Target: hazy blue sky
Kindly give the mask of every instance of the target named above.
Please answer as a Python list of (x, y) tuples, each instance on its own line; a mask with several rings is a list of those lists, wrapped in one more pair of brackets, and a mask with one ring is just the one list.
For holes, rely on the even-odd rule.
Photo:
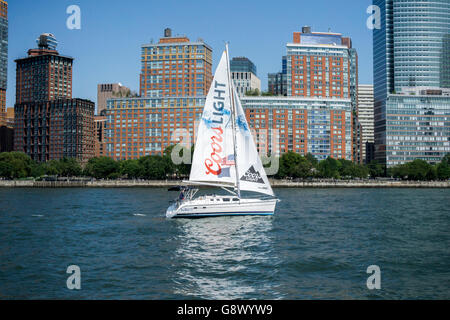
[[(351, 37), (359, 55), (359, 83), (372, 83), (372, 32), (365, 27), (368, 16), (366, 9), (373, 0), (281, 0), (277, 1), (233, 0), (222, 1), (208, 0), (177, 1), (171, 0), (158, 1), (146, 0), (78, 0), (9, 0), (9, 60), (7, 106), (13, 106), (15, 101), (15, 59), (26, 56), (28, 49), (36, 47), (35, 41), (39, 34), (46, 32), (53, 33), (59, 42), (58, 50), (61, 54), (75, 57), (73, 79), (73, 97), (96, 100), (96, 89), (98, 83), (120, 82), (134, 90), (139, 91), (140, 46), (153, 40), (157, 41), (163, 34), (163, 28), (171, 27), (175, 34), (186, 34), (192, 41), (201, 38), (213, 48), (213, 73), (226, 40), (230, 42), (230, 56), (247, 56), (256, 64), (263, 89), (267, 89), (267, 73), (280, 71), (281, 67), (281, 57), (286, 51), (285, 44), (292, 41), (292, 32), (301, 30), (302, 26), (309, 25), (316, 31), (327, 31), (338, 32)], [(82, 17), (81, 30), (69, 30), (66, 26), (67, 17), (66, 8), (73, 4), (80, 6)]]

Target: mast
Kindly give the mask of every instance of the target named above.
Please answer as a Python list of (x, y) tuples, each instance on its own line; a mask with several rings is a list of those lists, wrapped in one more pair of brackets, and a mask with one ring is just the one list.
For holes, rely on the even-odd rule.
[(228, 50), (228, 43), (226, 43), (227, 70), (228, 79), (229, 83), (229, 94), (231, 101), (231, 111), (232, 126), (233, 138), (234, 158), (235, 166), (236, 182), (237, 194), (239, 198), (241, 198), (240, 187), (239, 174), (237, 156), (236, 130), (236, 112), (234, 96), (234, 90), (232, 90), (233, 83), (232, 82), (230, 70), (230, 62)]

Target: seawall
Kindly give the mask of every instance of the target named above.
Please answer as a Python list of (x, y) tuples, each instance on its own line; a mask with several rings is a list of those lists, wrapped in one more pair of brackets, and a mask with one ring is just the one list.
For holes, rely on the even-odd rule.
[[(305, 181), (271, 180), (272, 187), (277, 188), (450, 188), (450, 181), (402, 181), (380, 180), (325, 180)], [(181, 181), (167, 180), (150, 181), (146, 180), (107, 180), (85, 181), (44, 181), (22, 180), (0, 180), (0, 188), (165, 188), (179, 185)]]

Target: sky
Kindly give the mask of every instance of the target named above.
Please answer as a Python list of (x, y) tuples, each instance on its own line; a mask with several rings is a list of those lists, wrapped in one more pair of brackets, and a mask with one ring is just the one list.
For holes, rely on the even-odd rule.
[[(59, 43), (57, 49), (61, 55), (74, 57), (73, 78), (73, 97), (97, 101), (97, 83), (119, 83), (139, 92), (140, 55), (142, 44), (159, 41), (166, 27), (170, 27), (175, 35), (186, 35), (193, 41), (202, 38), (213, 50), (213, 73), (217, 65), (227, 40), (231, 57), (244, 55), (255, 63), (263, 91), (267, 89), (267, 73), (281, 71), (281, 57), (286, 54), (286, 43), (292, 42), (293, 31), (301, 31), (302, 26), (309, 25), (315, 32), (335, 32), (351, 37), (359, 57), (359, 84), (373, 84), (372, 49), (372, 32), (365, 26), (369, 15), (366, 10), (373, 0), (229, 0), (225, 1), (211, 0), (165, 0), (161, 1), (145, 0), (7, 0), (9, 5), (8, 13), (9, 23), (9, 50), (7, 106), (12, 107), (15, 101), (15, 59), (26, 57), (28, 49), (36, 47), (36, 38), (42, 33), (53, 33)], [(65, 24), (69, 16), (66, 11), (70, 5), (78, 5), (81, 10), (81, 30), (69, 30)]]

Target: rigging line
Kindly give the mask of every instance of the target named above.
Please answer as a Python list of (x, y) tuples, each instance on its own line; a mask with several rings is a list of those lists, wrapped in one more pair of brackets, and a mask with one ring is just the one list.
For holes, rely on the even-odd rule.
[(226, 43), (227, 70), (228, 79), (229, 85), (229, 96), (231, 101), (231, 105), (232, 113), (231, 111), (232, 123), (233, 136), (234, 152), (235, 172), (236, 176), (236, 180), (237, 194), (239, 198), (241, 198), (240, 185), (239, 177), (238, 162), (237, 156), (236, 133), (236, 115), (234, 95), (234, 90), (232, 90), (233, 83), (232, 82), (230, 71), (230, 63), (228, 47), (228, 43)]

